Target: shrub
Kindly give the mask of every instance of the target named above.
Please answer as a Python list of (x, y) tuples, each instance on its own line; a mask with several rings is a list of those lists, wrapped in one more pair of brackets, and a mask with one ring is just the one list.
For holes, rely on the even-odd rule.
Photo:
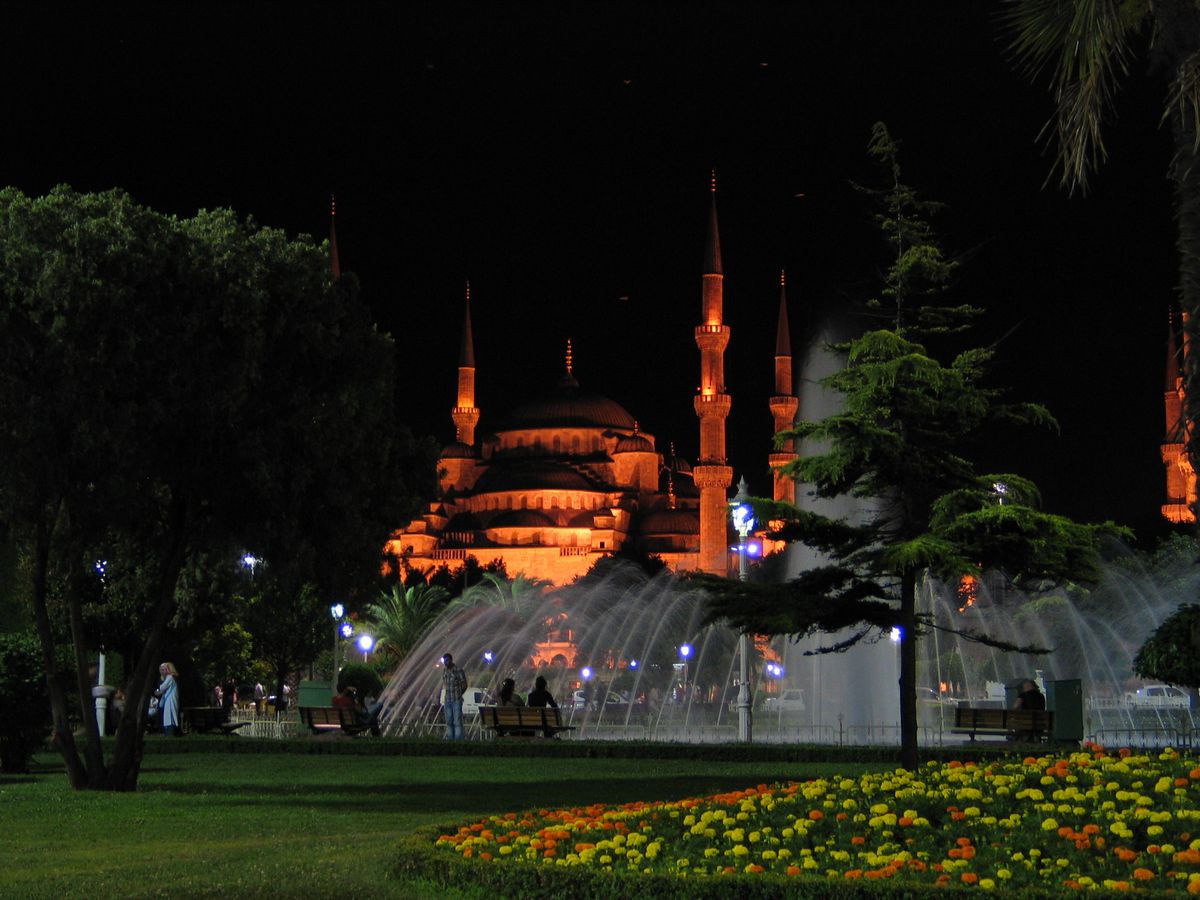
[(343, 667), (338, 678), (337, 689), (339, 693), (348, 685), (355, 689), (359, 698), (365, 699), (367, 696), (378, 697), (383, 689), (383, 683), (378, 673), (373, 667), (359, 663), (349, 663)]
[(38, 642), (33, 636), (21, 634), (0, 634), (0, 708), (5, 712), (0, 717), (0, 772), (15, 773), (27, 771), (29, 757), (40, 745), (50, 730), (51, 720), (49, 698), (42, 667)]

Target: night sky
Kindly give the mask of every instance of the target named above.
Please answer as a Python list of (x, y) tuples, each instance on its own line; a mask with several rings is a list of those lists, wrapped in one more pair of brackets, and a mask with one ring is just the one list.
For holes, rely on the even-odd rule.
[(1061, 436), (1033, 432), (1004, 436), (989, 452), (988, 465), (1029, 475), (1041, 484), (1048, 509), (1092, 520), (1111, 518), (1136, 528), (1146, 545), (1160, 532), (1162, 404), (1167, 313), (1176, 281), (1166, 133), (1158, 127), (1162, 82), (1137, 59), (1109, 137), (1110, 158), (1086, 199), (1044, 185), (1052, 160), (1036, 137), (1052, 109), (1044, 85), (1031, 86), (1009, 67), (991, 3), (888, 3), (757, 6), (752, 17), (738, 4), (676, 7), (673, 12), (594, 4), (294, 8), (276, 3), (251, 12), (215, 5), (62, 14), (0, 13), (8, 39), (0, 66), (7, 101), (0, 181), (36, 195), (61, 182), (86, 191), (121, 186), (144, 204), (181, 215), (222, 205), (289, 232), (327, 236), (329, 194), (336, 192), (342, 268), (356, 272), (378, 320), (396, 339), (403, 378), (399, 417), (417, 431), (450, 441), (464, 281), (471, 280), (482, 430), (515, 403), (554, 384), (570, 337), (581, 384), (623, 403), (659, 441), (695, 461), (698, 437), (691, 399), (698, 380), (697, 325), (709, 171), (716, 167), (725, 282), (731, 466), (764, 494), (779, 268), (787, 268), (796, 349), (812, 338), (820, 317), (872, 293), (885, 258), (865, 200), (849, 183), (880, 183), (865, 153), (872, 123), (883, 119), (903, 144), (904, 179), (949, 208), (936, 224), (949, 250), (967, 256), (954, 297), (989, 308), (978, 342), (1001, 340), (998, 381), (1014, 386), (1013, 398), (1044, 401), (1062, 422)]

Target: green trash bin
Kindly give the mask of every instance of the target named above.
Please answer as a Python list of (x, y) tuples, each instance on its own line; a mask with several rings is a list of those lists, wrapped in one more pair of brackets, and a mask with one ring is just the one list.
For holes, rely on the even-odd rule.
[(1084, 734), (1082, 685), (1081, 679), (1060, 679), (1046, 682), (1047, 709), (1055, 712), (1051, 738), (1054, 742), (1079, 742), (1083, 740)]
[(297, 707), (327, 707), (331, 705), (333, 695), (331, 682), (323, 680), (301, 680), (298, 686)]

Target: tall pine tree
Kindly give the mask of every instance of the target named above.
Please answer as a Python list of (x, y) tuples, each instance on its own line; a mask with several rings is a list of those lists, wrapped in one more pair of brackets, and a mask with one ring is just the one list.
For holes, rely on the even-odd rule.
[[(865, 521), (837, 518), (769, 501), (754, 502), (760, 521), (784, 522), (778, 536), (819, 550), (828, 561), (779, 586), (699, 577), (710, 591), (710, 618), (753, 633), (803, 636), (851, 629), (849, 637), (824, 650), (840, 652), (873, 635), (900, 628), (901, 765), (917, 767), (916, 641), (936, 624), (916, 610), (917, 585), (928, 573), (953, 581), (994, 566), (1038, 586), (1095, 575), (1100, 535), (1121, 530), (1110, 524), (1090, 527), (1041, 511), (1036, 486), (1015, 474), (979, 474), (969, 454), (993, 424), (1054, 426), (1049, 412), (1039, 405), (1004, 403), (998, 390), (983, 384), (992, 348), (965, 349), (943, 363), (918, 340), (944, 340), (963, 331), (978, 310), (968, 305), (948, 306), (940, 302), (951, 281), (956, 263), (946, 258), (926, 218), (935, 208), (900, 180), (897, 145), (883, 124), (876, 124), (868, 151), (890, 175), (891, 186), (873, 193), (880, 209), (877, 221), (893, 253), (875, 309), (888, 309), (893, 328), (871, 331), (834, 349), (846, 354), (846, 367), (821, 382), (842, 397), (842, 411), (819, 421), (803, 421), (783, 436), (826, 449), (797, 459), (786, 469), (816, 498), (854, 497), (862, 501)], [(1020, 649), (983, 634), (965, 633), (967, 637), (1004, 649)]]

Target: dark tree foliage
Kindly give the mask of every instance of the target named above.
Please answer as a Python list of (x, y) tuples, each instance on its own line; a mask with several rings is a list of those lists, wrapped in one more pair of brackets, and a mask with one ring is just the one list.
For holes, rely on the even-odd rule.
[[(882, 631), (900, 628), (901, 764), (911, 769), (917, 765), (916, 640), (931, 627), (950, 628), (916, 612), (916, 587), (926, 572), (951, 581), (997, 567), (1035, 586), (1095, 576), (1098, 537), (1114, 527), (1081, 525), (1040, 510), (1036, 487), (1014, 474), (979, 474), (969, 456), (995, 423), (1053, 426), (1049, 412), (1035, 404), (1009, 404), (984, 381), (992, 349), (966, 348), (942, 363), (913, 335), (955, 335), (976, 311), (971, 306), (933, 306), (948, 273), (929, 227), (917, 223), (928, 208), (898, 179), (897, 146), (882, 125), (876, 125), (869, 151), (892, 175), (892, 187), (877, 194), (884, 210), (878, 219), (894, 256), (883, 283), (886, 301), (896, 304), (895, 329), (870, 331), (836, 349), (846, 354), (846, 367), (822, 382), (842, 398), (843, 410), (820, 421), (801, 421), (787, 436), (825, 449), (797, 460), (786, 470), (816, 498), (856, 497), (863, 509), (858, 519), (835, 518), (767, 501), (755, 501), (757, 519), (784, 523), (779, 535), (820, 551), (829, 560), (783, 585), (739, 583), (706, 576), (700, 580), (712, 593), (710, 616), (755, 633), (802, 635), (850, 630), (848, 636), (825, 650), (840, 651)], [(964, 636), (1004, 649), (1034, 652), (979, 633)]]
[(1200, 604), (1186, 604), (1161, 624), (1139, 650), (1133, 662), (1135, 672), (1141, 677), (1157, 679), (1167, 683), (1196, 689), (1200, 687)]
[(0, 634), (0, 709), (4, 710), (0, 718), (0, 773), (19, 773), (27, 771), (29, 757), (41, 744), (50, 729), (49, 699), (41, 665), (38, 641), (32, 634)]
[[(63, 186), (38, 199), (11, 189), (0, 192), (0, 459), (0, 519), (29, 558), (30, 596), (53, 708), (55, 738), (74, 786), (126, 790), (137, 787), (149, 691), (176, 630), (207, 594), (186, 577), (207, 554), (242, 546), (272, 561), (280, 579), (280, 617), (308, 583), (339, 598), (373, 581), (383, 540), (415, 485), (404, 462), (429, 453), (393, 426), (392, 342), (372, 327), (352, 282), (333, 284), (324, 250), (218, 209), (180, 221), (141, 207), (124, 193), (79, 194)], [(105, 759), (89, 701), (88, 660), (102, 639), (124, 643), (127, 705), (111, 758)], [(77, 747), (66, 700), (71, 689), (82, 700), (84, 745)], [(56, 634), (64, 624), (71, 635), (71, 658), (65, 666), (56, 649)], [(96, 560), (107, 561), (104, 589), (97, 588)], [(60, 676), (65, 669), (77, 673), (70, 688)]]

